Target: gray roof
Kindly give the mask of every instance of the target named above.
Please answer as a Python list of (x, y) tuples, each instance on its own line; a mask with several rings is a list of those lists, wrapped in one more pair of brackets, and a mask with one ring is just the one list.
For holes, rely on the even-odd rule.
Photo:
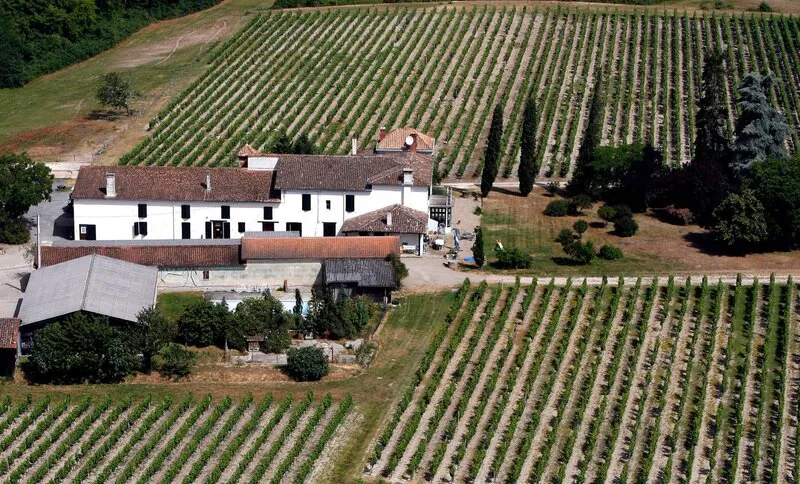
[(37, 270), (31, 274), (23, 299), (19, 314), (23, 326), (55, 318), (79, 311), (85, 311), (127, 321), (136, 321), (136, 315), (141, 309), (152, 306), (155, 299), (158, 269), (93, 254)]
[(344, 284), (355, 283), (360, 287), (389, 287), (394, 288), (396, 285), (392, 268), (390, 263), (384, 260), (368, 259), (337, 259), (324, 261), (324, 275), (326, 284)]

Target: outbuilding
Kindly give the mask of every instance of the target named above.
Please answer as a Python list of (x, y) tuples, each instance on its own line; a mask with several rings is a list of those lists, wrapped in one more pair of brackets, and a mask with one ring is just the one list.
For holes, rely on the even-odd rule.
[(378, 259), (338, 259), (324, 261), (324, 280), (326, 288), (331, 291), (334, 298), (338, 298), (341, 293), (348, 297), (363, 296), (378, 302), (391, 302), (391, 291), (397, 287), (392, 265), (387, 261)]
[(20, 320), (15, 318), (0, 318), (0, 376), (5, 377), (13, 377), (18, 353), (19, 330)]

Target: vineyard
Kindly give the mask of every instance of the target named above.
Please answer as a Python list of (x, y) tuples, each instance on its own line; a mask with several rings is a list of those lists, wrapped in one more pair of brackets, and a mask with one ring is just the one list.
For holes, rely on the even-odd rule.
[(368, 452), (366, 474), (376, 479), (475, 482), (798, 482), (798, 407), (800, 403), (800, 334), (797, 286), (791, 281), (740, 281), (735, 284), (710, 283), (707, 279), (665, 279), (607, 281), (591, 286), (584, 281), (568, 280), (565, 286), (533, 282), (529, 285), (494, 286), (464, 282), (446, 320), (418, 367), (415, 377), (389, 413)]
[(228, 396), (215, 403), (210, 395), (202, 398), (188, 396), (177, 401), (169, 397), (159, 400), (149, 396), (137, 402), (129, 398), (114, 403), (110, 397), (94, 402), (89, 396), (75, 400), (65, 397), (46, 397), (38, 401), (28, 398), (14, 403), (9, 396), (0, 402), (0, 479), (8, 483), (71, 482), (133, 482), (137, 483), (200, 482), (210, 483), (223, 482), (306, 482), (319, 470), (319, 461), (327, 445), (343, 431), (341, 424), (353, 405), (349, 395), (337, 404), (329, 394), (317, 402), (310, 393), (297, 401), (275, 399), (270, 395), (256, 401), (251, 394), (236, 402)]
[[(663, 149), (666, 162), (674, 166), (691, 159), (696, 103), (700, 95), (703, 55), (714, 45), (724, 49), (728, 71), (726, 89), (732, 127), (739, 83), (748, 72), (771, 73), (777, 80), (770, 92), (771, 99), (794, 127), (800, 126), (800, 20), (792, 16), (712, 15), (602, 9), (596, 11), (510, 7), (471, 7), (409, 8), (397, 9), (358, 8), (299, 12), (287, 11), (257, 16), (212, 54), (209, 69), (150, 122), (151, 135), (119, 160), (123, 164), (215, 166), (234, 163), (237, 150), (246, 143), (268, 151), (282, 132), (293, 138), (305, 131), (324, 153), (346, 153), (353, 134), (363, 149), (374, 140), (380, 127), (414, 126), (434, 136), (443, 148), (436, 161), (444, 177), (472, 177), (480, 173), (481, 159), (493, 107), (497, 102), (504, 106), (505, 124), (500, 175), (515, 176), (523, 105), (529, 95), (537, 100), (540, 119), (537, 134), (542, 176), (558, 178), (570, 176), (586, 123), (595, 77), (601, 73), (606, 81), (603, 145), (645, 140)], [(797, 130), (788, 142), (792, 152), (798, 144)]]

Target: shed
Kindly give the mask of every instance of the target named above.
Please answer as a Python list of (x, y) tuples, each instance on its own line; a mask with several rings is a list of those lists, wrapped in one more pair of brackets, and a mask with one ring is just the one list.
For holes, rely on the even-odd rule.
[(396, 282), (391, 264), (385, 260), (369, 259), (338, 259), (324, 261), (324, 276), (325, 286), (333, 292), (334, 297), (344, 294), (349, 297), (356, 296), (364, 296), (377, 301), (389, 301), (391, 297), (391, 291), (396, 288)]
[(13, 377), (18, 351), (19, 332), (20, 320), (15, 318), (0, 318), (0, 376), (7, 377)]

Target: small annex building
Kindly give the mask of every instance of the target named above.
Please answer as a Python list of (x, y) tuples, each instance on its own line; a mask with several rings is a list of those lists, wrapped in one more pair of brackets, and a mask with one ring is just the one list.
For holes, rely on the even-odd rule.
[(323, 264), (324, 282), (327, 289), (331, 290), (334, 298), (338, 298), (341, 293), (348, 297), (363, 296), (378, 302), (389, 302), (391, 298), (391, 291), (397, 287), (392, 266), (388, 261), (377, 259), (338, 259), (336, 260), (325, 260)]
[(428, 229), (428, 214), (399, 204), (396, 204), (370, 212), (348, 220), (342, 225), (342, 231), (345, 235), (354, 236), (380, 236), (393, 235), (400, 237), (401, 247), (404, 251), (417, 252), (417, 247), (424, 248), (423, 238)]
[(435, 148), (435, 139), (432, 137), (414, 128), (405, 127), (388, 131), (382, 127), (379, 132), (378, 140), (374, 151), (379, 154), (384, 154), (402, 152), (414, 152), (429, 155), (433, 155)]
[(0, 318), (0, 377), (13, 377), (14, 372), (16, 365), (16, 361), (19, 351), (19, 332), (20, 320), (15, 318)]
[(135, 322), (140, 310), (153, 306), (156, 296), (158, 269), (95, 254), (91, 254), (40, 269), (31, 273), (19, 312), (21, 349), (28, 350), (34, 331), (51, 322), (58, 321), (76, 312), (82, 311), (107, 317), (113, 322)]

